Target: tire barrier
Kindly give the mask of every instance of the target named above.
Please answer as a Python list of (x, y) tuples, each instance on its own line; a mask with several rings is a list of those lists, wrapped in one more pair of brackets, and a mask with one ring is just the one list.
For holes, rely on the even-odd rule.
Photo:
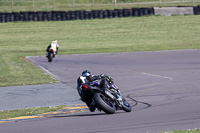
[(0, 12), (0, 22), (2, 23), (9, 22), (26, 21), (24, 22), (33, 21), (60, 21), (79, 20), (95, 19), (114, 18), (119, 17), (119, 18), (123, 17), (140, 16), (149, 15), (153, 15), (154, 13), (154, 9), (152, 8), (133, 8), (131, 9), (123, 9), (105, 10), (101, 10), (85, 11), (81, 10), (77, 11), (47, 11), (41, 12), (43, 11), (33, 12), (18, 12), (4, 13)]
[(195, 7), (193, 9), (194, 15), (199, 15), (200, 13), (200, 6)]
[[(9, 22), (26, 21), (26, 22), (31, 21), (67, 21), (80, 20), (95, 19), (114, 18), (119, 17), (117, 18), (126, 17), (135, 17), (152, 15), (156, 14), (154, 8), (132, 8), (130, 9), (124, 9), (104, 10), (100, 10), (86, 11), (82, 10), (74, 11), (48, 11), (28, 12), (14, 12), (8, 13), (0, 12), (0, 22), (3, 23)], [(198, 7), (193, 7), (194, 13), (196, 15), (200, 14), (200, 6), (196, 6)]]

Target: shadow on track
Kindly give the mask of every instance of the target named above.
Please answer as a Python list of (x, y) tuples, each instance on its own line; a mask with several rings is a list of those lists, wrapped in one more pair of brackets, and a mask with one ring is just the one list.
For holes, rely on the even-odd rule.
[[(78, 113), (74, 114), (64, 114), (50, 117), (53, 118), (69, 117), (85, 117), (98, 116), (113, 115), (118, 114), (127, 113), (129, 112), (125, 112), (122, 110), (115, 110), (117, 111), (113, 114), (107, 114), (102, 111), (95, 110), (98, 112), (89, 112), (89, 113), (87, 112), (83, 114), (76, 114)], [(133, 108), (133, 111), (137, 111), (141, 110), (146, 109), (152, 106), (151, 104), (144, 102), (138, 101), (132, 98), (130, 93), (128, 96), (127, 94), (127, 98), (131, 100), (132, 102), (130, 103), (132, 108)], [(140, 107), (136, 109), (134, 108), (138, 105), (140, 104), (144, 105), (144, 107)], [(133, 102), (135, 103), (132, 103)]]
[(69, 115), (71, 114), (63, 115), (50, 117), (52, 118), (56, 118), (57, 117), (57, 118), (66, 117), (82, 117), (95, 116), (105, 116), (105, 115), (109, 116), (117, 114), (125, 113), (129, 113), (127, 112), (120, 112), (120, 109), (119, 112), (115, 112), (114, 114), (107, 114), (103, 112), (97, 112), (95, 113), (89, 112), (89, 114), (75, 114)]

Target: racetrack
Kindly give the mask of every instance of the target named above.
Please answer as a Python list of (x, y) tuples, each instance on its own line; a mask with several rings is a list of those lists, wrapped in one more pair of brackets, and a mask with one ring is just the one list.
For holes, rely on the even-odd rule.
[(88, 111), (72, 114), (66, 114), (54, 117), (24, 120), (13, 123), (6, 123), (0, 124), (1, 133), (85, 133), (99, 133), (103, 132), (110, 133), (155, 133), (164, 131), (181, 130), (200, 128), (200, 102), (199, 104), (200, 96), (200, 50), (180, 50), (178, 51), (139, 52), (127, 53), (90, 54), (80, 55), (59, 55), (54, 59), (52, 63), (47, 62), (47, 58), (43, 56), (37, 57), (29, 57), (30, 60), (41, 68), (45, 69), (47, 71), (65, 84), (75, 89), (76, 85), (76, 80), (83, 70), (88, 69), (94, 74), (106, 73), (114, 78), (114, 82), (118, 85), (123, 95), (132, 106), (132, 112), (126, 113), (122, 111), (118, 111), (112, 115), (108, 115), (102, 112), (96, 111), (92, 113)]

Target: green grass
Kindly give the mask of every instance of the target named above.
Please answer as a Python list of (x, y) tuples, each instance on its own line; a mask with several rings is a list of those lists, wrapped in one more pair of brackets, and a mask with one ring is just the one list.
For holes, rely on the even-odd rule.
[(200, 133), (200, 129), (187, 129), (189, 130), (181, 131), (176, 131), (166, 132), (162, 132), (165, 133)]
[[(120, 52), (149, 51), (165, 50), (184, 49), (200, 49), (200, 16), (172, 16), (168, 17), (160, 16), (151, 16), (149, 17), (133, 17), (127, 18), (105, 19), (91, 20), (75, 21), (53, 22), (27, 22), (5, 23), (0, 23), (1, 30), (0, 35), (0, 86), (7, 86), (22, 85), (37, 84), (57, 82), (54, 78), (43, 72), (34, 65), (23, 58), (26, 56), (30, 56), (45, 55), (45, 50), (47, 46), (53, 39), (58, 39), (60, 46), (59, 54), (70, 54), (93, 53)], [(52, 108), (48, 109), (39, 108), (37, 109), (26, 109), (10, 111), (4, 111), (0, 112), (0, 119), (4, 119), (13, 117), (38, 114), (53, 111)], [(174, 131), (168, 133), (200, 133), (199, 129), (195, 130), (185, 131)], [(58, 110), (59, 108), (54, 109)]]
[(200, 49), (200, 16), (173, 16), (169, 17), (161, 16), (151, 16), (147, 17), (133, 17), (127, 18), (105, 19), (71, 21), (49, 22), (26, 22), (0, 23), (1, 30), (0, 35), (0, 81), (0, 86), (10, 86), (23, 85), (38, 84), (59, 82), (39, 69), (34, 65), (23, 58), (26, 56), (36, 56), (40, 55), (44, 56), (46, 48), (51, 41), (52, 40), (57, 39), (60, 46), (59, 54), (76, 54), (95, 53), (118, 52), (148, 51), (184, 49)]
[[(34, 0), (34, 5), (32, 0), (0, 0), (0, 11), (3, 12), (8, 12), (15, 11), (13, 12), (20, 11), (42, 11), (61, 10), (93, 10), (106, 9), (123, 8), (142, 7), (149, 7), (162, 6), (160, 7), (167, 6), (196, 6), (200, 4), (200, 0), (195, 0), (195, 2), (188, 2), (186, 3), (182, 2), (183, 0), (117, 0), (117, 5), (118, 6), (114, 7), (114, 3), (110, 0)], [(175, 3), (160, 3), (160, 1), (163, 2), (177, 2)], [(149, 2), (146, 4), (138, 4), (138, 1), (140, 3)], [(151, 4), (150, 5), (149, 3), (150, 2), (155, 2)], [(126, 3), (135, 3), (133, 4), (128, 4)]]
[(22, 116), (30, 116), (34, 115), (41, 114), (49, 112), (56, 111), (60, 109), (62, 109), (67, 106), (63, 105), (59, 105), (61, 106), (44, 107), (40, 107), (30, 108), (24, 109), (12, 110), (0, 111), (0, 120), (5, 119), (17, 117)]

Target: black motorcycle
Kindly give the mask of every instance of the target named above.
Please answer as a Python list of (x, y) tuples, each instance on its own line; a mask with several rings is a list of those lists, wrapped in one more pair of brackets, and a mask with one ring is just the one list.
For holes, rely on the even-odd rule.
[(120, 91), (117, 86), (112, 83), (109, 86), (109, 88), (110, 89), (101, 87), (100, 83), (98, 82), (86, 82), (88, 83), (83, 83), (81, 86), (81, 93), (78, 93), (81, 95), (82, 99), (85, 99), (84, 103), (85, 102), (89, 101), (93, 103), (96, 108), (100, 111), (102, 110), (103, 111), (108, 114), (112, 114), (115, 113), (116, 110), (123, 110), (127, 112), (131, 112), (131, 110), (132, 110), (130, 105), (123, 97)]
[(52, 62), (53, 58), (55, 58), (55, 54), (56, 54), (54, 50), (52, 49), (50, 49), (47, 56), (48, 62)]

